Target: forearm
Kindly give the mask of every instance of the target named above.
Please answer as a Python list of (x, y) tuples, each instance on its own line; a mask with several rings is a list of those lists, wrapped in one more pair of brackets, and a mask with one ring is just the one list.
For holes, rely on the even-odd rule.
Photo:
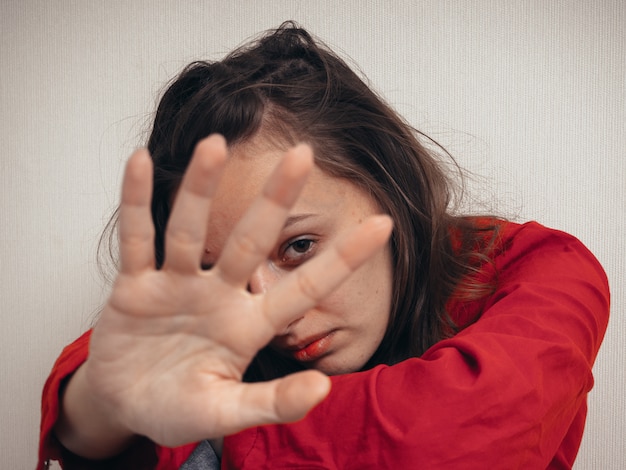
[(61, 396), (61, 405), (58, 419), (53, 431), (57, 438), (66, 449), (75, 454), (86, 458), (96, 460), (108, 458), (119, 454), (131, 445), (136, 436), (117, 419), (117, 414), (106, 409), (102, 403), (97, 402), (88, 388), (85, 375), (85, 366), (83, 365), (73, 374)]

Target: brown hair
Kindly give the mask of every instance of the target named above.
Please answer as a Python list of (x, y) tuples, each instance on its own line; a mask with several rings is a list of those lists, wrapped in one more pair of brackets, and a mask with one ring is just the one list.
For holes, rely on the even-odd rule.
[[(410, 357), (419, 356), (432, 345), (457, 331), (446, 310), (446, 305), (452, 295), (474, 299), (491, 292), (493, 285), (467, 281), (482, 263), (489, 260), (487, 253), (494, 227), (477, 225), (469, 218), (454, 215), (450, 209), (455, 188), (440, 157), (420, 142), (435, 143), (405, 122), (333, 52), (303, 29), (289, 22), (231, 53), (219, 62), (193, 62), (174, 80), (164, 94), (158, 107), (148, 145), (155, 166), (152, 211), (156, 231), (155, 248), (158, 267), (163, 262), (165, 229), (170, 210), (170, 202), (186, 168), (196, 143), (211, 133), (222, 133), (230, 146), (244, 142), (259, 133), (285, 146), (301, 141), (309, 143), (314, 149), (316, 164), (329, 175), (346, 179), (368, 191), (386, 213), (392, 217), (395, 225), (391, 240), (394, 282), (390, 320), (382, 343), (366, 366), (395, 363)], [(269, 379), (300, 368), (296, 363), (286, 363), (266, 348), (257, 357), (247, 374), (247, 380)], [(457, 167), (445, 150), (444, 155)]]

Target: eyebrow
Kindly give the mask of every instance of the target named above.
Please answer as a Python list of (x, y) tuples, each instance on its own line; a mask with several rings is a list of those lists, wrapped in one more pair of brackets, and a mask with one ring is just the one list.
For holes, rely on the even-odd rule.
[(312, 217), (316, 217), (318, 215), (316, 214), (311, 213), (308, 213), (304, 214), (300, 214), (288, 217), (285, 222), (283, 228), (284, 229), (301, 221)]
[[(288, 217), (285, 222), (283, 226), (283, 230), (304, 220), (311, 218), (318, 217), (319, 215), (320, 214), (310, 213), (306, 213), (304, 214), (300, 214)], [(208, 251), (204, 253), (208, 254), (206, 255), (213, 253), (212, 251)]]

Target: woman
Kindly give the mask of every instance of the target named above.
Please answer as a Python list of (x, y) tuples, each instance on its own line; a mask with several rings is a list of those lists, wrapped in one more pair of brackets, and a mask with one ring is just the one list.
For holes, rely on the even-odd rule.
[(64, 350), (44, 389), (40, 466), (49, 458), (62, 460), (67, 468), (203, 468), (216, 464), (215, 449), (225, 468), (571, 468), (582, 436), (592, 366), (607, 325), (608, 288), (603, 271), (591, 254), (574, 237), (533, 224), (518, 225), (491, 218), (471, 218), (453, 214), (454, 188), (443, 165), (408, 126), (335, 55), (293, 24), (287, 24), (215, 63), (193, 63), (169, 86), (160, 103), (146, 151), (139, 151), (128, 161), (119, 213), (120, 269), (110, 298), (95, 328)]

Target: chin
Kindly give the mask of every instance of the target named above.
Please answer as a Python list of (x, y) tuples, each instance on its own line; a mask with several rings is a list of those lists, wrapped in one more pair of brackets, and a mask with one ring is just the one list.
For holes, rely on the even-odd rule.
[(354, 372), (361, 370), (364, 365), (360, 363), (356, 364), (342, 363), (338, 362), (333, 358), (329, 357), (327, 358), (323, 358), (316, 362), (311, 364), (311, 368), (319, 371), (329, 376), (342, 375)]

